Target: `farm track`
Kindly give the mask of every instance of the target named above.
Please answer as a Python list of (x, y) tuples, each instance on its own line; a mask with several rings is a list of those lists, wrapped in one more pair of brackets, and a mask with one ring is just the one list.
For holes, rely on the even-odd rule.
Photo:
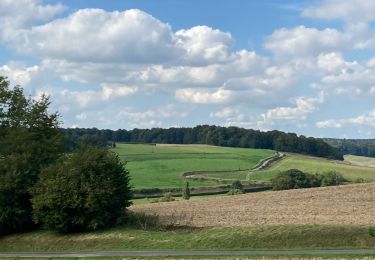
[(283, 154), (279, 152), (277, 152), (276, 156), (273, 156), (260, 161), (257, 165), (253, 167), (248, 169), (236, 170), (223, 170), (201, 171), (194, 171), (184, 172), (181, 176), (183, 179), (188, 180), (194, 180), (202, 182), (203, 181), (211, 182), (214, 181), (221, 182), (224, 180), (220, 178), (205, 177), (207, 176), (204, 175), (208, 175), (218, 173), (231, 173), (235, 174), (238, 173), (255, 172), (260, 170), (264, 170), (285, 157), (285, 154)]
[(358, 184), (318, 188), (293, 190), (258, 193), (251, 193), (234, 196), (228, 196), (199, 200), (172, 202), (138, 205), (129, 207), (133, 211), (159, 215), (162, 222), (168, 224), (178, 219), (178, 224), (199, 227), (222, 227), (239, 226), (262, 225), (285, 224), (337, 224), (360, 225), (374, 225), (375, 221), (374, 217), (375, 213), (375, 183), (370, 183), (366, 184)]

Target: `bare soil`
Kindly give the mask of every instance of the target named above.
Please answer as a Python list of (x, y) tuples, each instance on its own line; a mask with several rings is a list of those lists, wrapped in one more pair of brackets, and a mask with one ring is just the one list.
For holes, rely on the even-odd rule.
[(365, 184), (358, 184), (330, 187), (268, 192), (251, 193), (241, 195), (210, 198), (203, 200), (179, 201), (150, 204), (136, 205), (129, 208), (133, 211), (159, 215), (162, 222), (166, 224), (171, 224), (186, 225), (198, 227), (221, 227), (240, 226), (286, 224), (338, 224), (361, 225), (375, 225), (375, 183), (369, 183)]

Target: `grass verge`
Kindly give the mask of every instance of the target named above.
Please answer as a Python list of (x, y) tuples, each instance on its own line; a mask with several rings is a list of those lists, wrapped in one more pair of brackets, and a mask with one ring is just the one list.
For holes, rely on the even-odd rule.
[(266, 226), (237, 227), (196, 229), (186, 228), (178, 228), (162, 230), (144, 230), (132, 228), (118, 228), (102, 231), (75, 234), (63, 235), (48, 231), (41, 231), (5, 236), (0, 238), (0, 252), (55, 252), (125, 250), (152, 250), (181, 249), (209, 250), (276, 249), (316, 249), (375, 248), (375, 238), (370, 236), (367, 226), (339, 225), (271, 225)]

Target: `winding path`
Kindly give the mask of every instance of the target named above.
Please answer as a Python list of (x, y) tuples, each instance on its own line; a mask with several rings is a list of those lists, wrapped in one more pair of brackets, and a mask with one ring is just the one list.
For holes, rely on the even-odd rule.
[(182, 179), (188, 180), (209, 181), (219, 181), (217, 182), (223, 181), (223, 179), (204, 176), (204, 175), (216, 173), (234, 173), (253, 172), (265, 169), (269, 167), (274, 163), (284, 158), (285, 154), (278, 152), (277, 153), (277, 154), (271, 157), (261, 160), (257, 165), (253, 167), (248, 169), (238, 170), (222, 170), (200, 171), (193, 171), (185, 172), (181, 175)]

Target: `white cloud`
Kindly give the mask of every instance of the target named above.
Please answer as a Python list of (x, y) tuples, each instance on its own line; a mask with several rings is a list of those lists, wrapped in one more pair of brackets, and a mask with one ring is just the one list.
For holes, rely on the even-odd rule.
[(343, 20), (351, 22), (366, 21), (371, 21), (375, 19), (375, 2), (371, 0), (327, 0), (323, 1), (318, 1), (317, 4), (311, 6), (307, 8), (302, 11), (302, 16), (328, 20), (337, 19)]
[(115, 11), (110, 13), (100, 9), (82, 9), (65, 18), (55, 20), (49, 23), (39, 26), (35, 26), (31, 30), (27, 31), (17, 39), (15, 46), (19, 52), (39, 57), (84, 62), (109, 62), (150, 63), (168, 61), (173, 57), (180, 54), (175, 46), (174, 38), (169, 25), (161, 22), (150, 15), (142, 11), (133, 9), (122, 12)]
[(336, 29), (328, 28), (321, 30), (314, 28), (308, 28), (304, 26), (298, 26), (291, 29), (282, 28), (275, 31), (269, 36), (266, 39), (264, 46), (267, 49), (271, 51), (278, 56), (299, 56), (306, 57), (318, 54), (322, 52), (329, 52), (347, 48), (348, 37)]
[(353, 125), (359, 127), (366, 126), (375, 127), (375, 109), (364, 114), (360, 115), (359, 116), (345, 119), (341, 119), (335, 120), (335, 119), (320, 121), (316, 123), (316, 127), (319, 128), (340, 128), (349, 125)]
[(180, 89), (176, 90), (175, 96), (178, 101), (191, 103), (204, 104), (219, 104), (228, 103), (233, 97), (233, 92), (229, 90), (223, 89), (225, 88), (220, 88), (214, 91), (206, 89), (205, 89), (204, 89), (182, 88), (184, 89)]
[(153, 127), (161, 127), (164, 121), (173, 117), (182, 118), (187, 117), (187, 112), (182, 112), (177, 109), (174, 105), (171, 104), (163, 106), (157, 107), (149, 110), (143, 111), (135, 111), (131, 108), (126, 108), (119, 112), (115, 119), (120, 120), (125, 119), (129, 121), (131, 127), (139, 128), (142, 127), (150, 128)]
[(28, 29), (35, 25), (37, 22), (50, 20), (58, 14), (62, 12), (65, 8), (62, 4), (48, 5), (43, 5), (40, 0), (0, 0), (0, 22), (1, 26), (0, 35), (0, 41), (10, 41), (14, 39), (21, 30)]
[(321, 90), (317, 97), (299, 97), (294, 100), (295, 106), (293, 107), (279, 107), (271, 109), (264, 113), (260, 115), (261, 120), (259, 121), (263, 124), (272, 124), (278, 120), (284, 120), (301, 121), (306, 120), (306, 115), (310, 114), (316, 110), (318, 105), (323, 103), (325, 99), (325, 94)]
[(181, 47), (187, 51), (187, 58), (191, 63), (196, 64), (215, 63), (219, 63), (226, 62), (231, 56), (231, 50), (234, 44), (232, 37), (229, 33), (224, 33), (219, 30), (215, 29), (205, 26), (198, 26), (185, 30), (180, 30), (175, 33), (178, 38), (178, 43)]
[(343, 58), (341, 53), (332, 52), (330, 53), (323, 53), (319, 54), (317, 64), (319, 68), (329, 72), (335, 72), (341, 68), (345, 65), (345, 62)]
[(0, 75), (2, 76), (6, 76), (13, 86), (14, 85), (20, 85), (24, 87), (28, 85), (32, 80), (33, 77), (40, 72), (40, 68), (36, 65), (28, 67), (21, 64), (13, 63), (9, 63), (11, 64), (7, 64), (0, 67)]

